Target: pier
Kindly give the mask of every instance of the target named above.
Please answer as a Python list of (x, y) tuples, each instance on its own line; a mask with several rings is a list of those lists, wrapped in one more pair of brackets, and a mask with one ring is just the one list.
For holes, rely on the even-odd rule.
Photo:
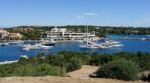
[(109, 39), (120, 40), (149, 40), (150, 42), (150, 38), (129, 38), (125, 37), (121, 37), (119, 38), (111, 38)]
[(98, 44), (94, 42), (88, 41), (88, 43), (89, 43), (100, 48), (105, 48), (107, 47), (100, 45), (102, 44)]
[(99, 48), (106, 48), (108, 47), (101, 45), (103, 44), (98, 44), (89, 40), (84, 40), (84, 42), (90, 44)]

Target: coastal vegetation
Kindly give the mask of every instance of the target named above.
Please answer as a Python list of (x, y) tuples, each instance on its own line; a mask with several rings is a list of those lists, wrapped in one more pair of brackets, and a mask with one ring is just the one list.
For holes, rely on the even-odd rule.
[(21, 32), (21, 33), (23, 36), (23, 40), (39, 40), (42, 36), (42, 32), (37, 30), (33, 30), (35, 31), (25, 32)]
[(98, 69), (99, 70), (95, 72), (97, 76), (97, 77), (106, 78), (120, 79), (125, 80), (136, 80), (138, 79), (138, 75), (139, 69), (138, 65), (134, 63), (131, 61), (126, 60), (122, 59), (124, 60), (119, 60), (110, 62), (104, 65)]
[(91, 54), (76, 52), (67, 52), (63, 51), (56, 54), (52, 54), (44, 55), (43, 53), (39, 53), (39, 54), (33, 57), (27, 58), (20, 58), (19, 62), (11, 64), (4, 65), (0, 65), (0, 75), (1, 77), (14, 76), (44, 76), (48, 75), (57, 76), (66, 76), (66, 73), (69, 72), (80, 69), (82, 65), (94, 65), (99, 66), (99, 69), (96, 71), (95, 72), (97, 78), (111, 78), (125, 80), (136, 80), (140, 79), (142, 80), (147, 78), (149, 77), (139, 76), (138, 77), (138, 73), (150, 70), (150, 62), (149, 64), (150, 58), (150, 54), (148, 53), (143, 53), (139, 52), (135, 53), (128, 53), (124, 52), (112, 54), (98, 54), (100, 55), (92, 54), (91, 56)]
[(61, 52), (56, 55), (52, 55), (50, 54), (47, 56), (46, 57), (43, 53), (39, 53), (37, 56), (29, 58), (20, 58), (19, 62), (17, 63), (10, 64), (4, 65), (0, 65), (0, 76), (4, 77), (11, 76), (44, 76), (48, 75), (57, 76), (64, 76), (66, 71), (67, 72), (73, 71), (79, 69), (80, 69), (82, 64), (86, 64), (87, 62), (88, 59), (89, 61), (89, 56), (85, 55), (82, 53), (71, 52), (67, 53), (65, 52)]
[(120, 52), (121, 53), (110, 54), (96, 55), (94, 55), (92, 56), (89, 64), (91, 65), (95, 65), (100, 66), (108, 63), (109, 62), (115, 61), (118, 60), (124, 59), (132, 61), (136, 63), (140, 66), (140, 69), (141, 71), (150, 70), (150, 62), (149, 64), (150, 58), (150, 54), (148, 53), (144, 53), (140, 52), (134, 53)]

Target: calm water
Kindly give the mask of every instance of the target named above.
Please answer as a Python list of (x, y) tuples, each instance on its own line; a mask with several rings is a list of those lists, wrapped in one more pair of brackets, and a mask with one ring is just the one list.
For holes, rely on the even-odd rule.
[[(56, 53), (62, 51), (71, 51), (84, 52), (95, 53), (104, 54), (122, 52), (139, 52), (137, 51), (145, 52), (149, 52), (150, 54), (150, 41), (138, 40), (116, 40), (120, 42), (125, 45), (122, 47), (113, 48), (103, 49), (98, 49), (88, 50), (80, 49), (78, 46), (84, 43), (71, 42), (59, 43), (55, 44), (57, 45), (51, 49), (47, 50), (37, 50), (23, 51), (22, 48), (17, 45), (11, 45), (3, 47), (0, 46), (0, 61), (11, 60), (15, 60), (20, 59), (18, 58), (22, 55), (28, 55), (30, 57), (35, 55), (41, 52), (44, 52), (46, 54), (52, 53)], [(144, 38), (142, 37), (149, 38), (150, 38), (150, 36), (133, 35), (131, 35), (127, 37), (136, 37), (140, 38), (138, 37)], [(122, 37), (125, 35), (118, 35), (120, 36), (114, 35), (111, 36), (114, 37)], [(102, 41), (98, 41), (99, 44)]]

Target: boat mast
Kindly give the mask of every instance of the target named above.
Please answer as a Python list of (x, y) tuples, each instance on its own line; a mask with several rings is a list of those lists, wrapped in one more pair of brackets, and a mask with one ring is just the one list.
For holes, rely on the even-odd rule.
[(87, 47), (88, 45), (88, 24), (87, 26), (87, 33), (86, 37)]

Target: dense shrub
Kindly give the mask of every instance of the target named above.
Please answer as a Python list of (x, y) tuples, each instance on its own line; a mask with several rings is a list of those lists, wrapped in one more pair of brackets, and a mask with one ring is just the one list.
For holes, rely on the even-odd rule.
[(35, 76), (36, 72), (37, 72), (34, 66), (32, 65), (34, 64), (28, 64), (26, 65), (15, 68), (14, 67), (14, 71), (12, 71), (11, 75), (14, 76)]
[(20, 58), (18, 63), (24, 65), (29, 63), (29, 59), (27, 59), (22, 57)]
[(111, 78), (125, 80), (137, 80), (138, 78), (139, 67), (134, 63), (130, 61), (124, 60), (125, 59), (121, 60), (110, 62), (107, 64), (106, 64), (99, 68), (97, 72), (96, 73), (97, 76), (103, 78)]
[(6, 77), (9, 76), (43, 76), (47, 75), (58, 76), (63, 76), (65, 74), (66, 70), (67, 69), (59, 67), (48, 65), (50, 64), (40, 64), (36, 65), (32, 64), (25, 64), (27, 65), (22, 65), (21, 67), (21, 65), (18, 67), (13, 67), (10, 65), (6, 65), (8, 66), (2, 65), (1, 67), (3, 68), (0, 68), (0, 76)]
[(105, 64), (109, 62), (122, 59), (126, 59), (134, 62), (138, 64), (141, 70), (141, 71), (150, 70), (150, 62), (149, 64), (150, 58), (150, 53), (144, 53), (140, 52), (134, 53), (121, 52), (119, 53), (111, 54), (107, 55), (103, 54), (104, 55), (95, 55), (91, 56), (90, 63), (89, 61), (90, 65), (97, 65), (97, 66)]
[(66, 72), (66, 68), (64, 67), (60, 67), (52, 66), (48, 64), (42, 64), (38, 66), (37, 67), (38, 70), (36, 71), (39, 73), (36, 73), (36, 76), (51, 75), (56, 76), (63, 76)]
[(50, 55), (46, 57), (46, 59), (47, 63), (48, 63), (54, 66), (65, 67), (66, 67), (67, 72), (76, 70), (82, 67), (80, 66), (83, 64), (88, 64), (90, 60), (90, 56), (88, 55), (83, 54), (85, 53), (73, 52), (68, 52), (62, 51), (64, 52), (61, 52), (56, 55)]
[(56, 56), (51, 55), (46, 58), (47, 62), (48, 63), (54, 66), (64, 67), (66, 62), (66, 58), (64, 56), (60, 55), (54, 55)]
[(63, 55), (58, 55), (54, 56), (48, 56), (47, 59), (48, 63), (54, 66), (65, 67), (66, 67), (67, 72), (76, 70), (80, 68), (81, 68), (82, 63), (81, 59), (74, 57), (75, 56), (70, 57), (66, 57)]
[(66, 67), (67, 65), (67, 72), (76, 70), (81, 68), (82, 63), (80, 59), (76, 58), (72, 58), (67, 62)]
[(122, 59), (121, 57), (113, 55), (114, 56), (110, 55), (94, 55), (90, 57), (92, 58), (91, 59), (89, 63), (91, 65), (97, 65), (97, 66), (105, 64), (109, 62), (117, 60)]
[(69, 60), (71, 58), (76, 58), (81, 59), (82, 63), (84, 64), (88, 64), (91, 58), (88, 54), (84, 53), (76, 52), (68, 52), (64, 51), (57, 54), (61, 56), (62, 56), (67, 60)]
[(3, 76), (1, 77), (11, 76), (12, 70), (13, 72), (13, 67), (9, 65), (0, 65), (0, 77)]

